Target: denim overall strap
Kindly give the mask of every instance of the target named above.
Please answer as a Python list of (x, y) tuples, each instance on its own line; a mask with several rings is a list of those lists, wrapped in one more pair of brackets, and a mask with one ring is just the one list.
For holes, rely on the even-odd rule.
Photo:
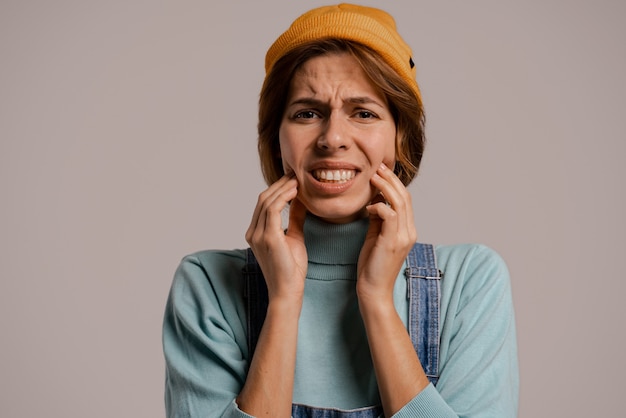
[(296, 404), (292, 404), (292, 418), (377, 418), (383, 416), (383, 410), (381, 406), (361, 408), (352, 410), (342, 410), (327, 408), (318, 408)]
[(440, 281), (442, 274), (437, 267), (433, 245), (428, 244), (416, 243), (410, 252), (407, 261), (407, 267), (405, 271), (407, 279), (407, 296), (409, 300), (409, 333), (414, 346), (425, 372), (430, 382), (436, 385), (438, 378), (439, 348), (439, 321), (440, 299)]
[(246, 252), (246, 264), (243, 269), (244, 283), (244, 300), (246, 304), (247, 320), (247, 341), (249, 353), (249, 358), (252, 358), (266, 315), (268, 304), (268, 293), (266, 284), (259, 265), (251, 249), (249, 247)]

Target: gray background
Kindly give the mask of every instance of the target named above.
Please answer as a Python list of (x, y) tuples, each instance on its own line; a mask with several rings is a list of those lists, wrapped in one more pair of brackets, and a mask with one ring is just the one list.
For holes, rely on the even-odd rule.
[[(163, 417), (163, 362), (160, 339), (161, 316), (174, 269), (183, 255), (199, 249), (240, 247), (258, 193), (263, 189), (255, 148), (256, 108), (265, 50), (298, 14), (323, 2), (282, 0), (203, 2), (121, 1), (2, 1), (0, 5), (0, 417)], [(385, 8), (395, 16), (401, 33), (413, 47), (427, 112), (428, 149), (419, 178), (411, 185), (420, 240), (438, 243), (481, 242), (496, 248), (510, 264), (516, 306), (522, 379), (520, 417), (618, 416), (622, 409), (625, 371), (624, 304), (625, 169), (626, 69), (626, 3), (619, 1), (423, 1), (363, 2)]]

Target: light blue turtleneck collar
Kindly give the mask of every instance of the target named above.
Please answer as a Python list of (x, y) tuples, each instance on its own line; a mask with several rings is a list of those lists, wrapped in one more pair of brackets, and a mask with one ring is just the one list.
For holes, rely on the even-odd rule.
[(365, 239), (370, 220), (366, 217), (346, 224), (331, 224), (309, 214), (305, 221), (304, 227), (305, 243), (309, 260), (307, 277), (311, 279), (324, 280), (356, 280), (356, 267), (359, 255)]

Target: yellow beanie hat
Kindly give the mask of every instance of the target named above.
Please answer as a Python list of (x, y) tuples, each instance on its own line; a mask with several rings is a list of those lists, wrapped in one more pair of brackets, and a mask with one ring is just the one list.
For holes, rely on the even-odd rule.
[(288, 29), (275, 41), (266, 54), (265, 65), (266, 75), (271, 70), (276, 61), (293, 49), (305, 43), (319, 39), (336, 38), (358, 42), (376, 51), (412, 88), (420, 103), (422, 103), (420, 91), (416, 79), (416, 70), (412, 57), (411, 49), (398, 34), (393, 17), (384, 11), (375, 8), (349, 4), (341, 4), (330, 6), (324, 6), (309, 11), (297, 18)]

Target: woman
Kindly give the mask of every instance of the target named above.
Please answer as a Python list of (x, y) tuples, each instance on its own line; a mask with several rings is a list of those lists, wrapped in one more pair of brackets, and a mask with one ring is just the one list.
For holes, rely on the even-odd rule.
[[(166, 408), (169, 417), (223, 416), (424, 417), (516, 417), (518, 376), (513, 312), (507, 268), (494, 252), (480, 245), (437, 246), (417, 244), (411, 198), (405, 187), (417, 173), (423, 150), (423, 112), (411, 51), (397, 33), (393, 19), (382, 10), (344, 4), (315, 9), (299, 17), (268, 51), (259, 114), (259, 150), (263, 172), (269, 187), (260, 194), (246, 238), (252, 250), (204, 251), (186, 257), (177, 270), (166, 309), (163, 334), (166, 363)], [(290, 208), (286, 231), (281, 222), (281, 211)]]

